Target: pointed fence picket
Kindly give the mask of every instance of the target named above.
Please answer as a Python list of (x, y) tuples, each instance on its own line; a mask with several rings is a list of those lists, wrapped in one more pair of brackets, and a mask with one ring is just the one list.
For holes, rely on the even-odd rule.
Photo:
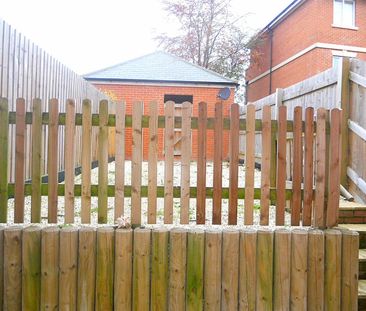
[[(24, 100), (18, 99), (18, 112), (9, 112), (7, 99), (2, 98), (0, 102), (1, 144), (0, 156), (3, 173), (7, 171), (7, 147), (9, 143), (8, 127), (15, 123), (18, 140), (16, 146), (17, 153), (16, 178), (15, 184), (8, 182), (6, 174), (0, 174), (0, 213), (2, 223), (7, 221), (7, 199), (15, 197), (15, 222), (24, 222), (24, 197), (32, 195), (31, 220), (36, 223), (41, 221), (41, 196), (48, 196), (48, 223), (56, 223), (63, 212), (58, 196), (65, 196), (65, 223), (75, 223), (75, 198), (81, 197), (81, 223), (90, 223), (91, 197), (98, 197), (98, 223), (108, 223), (108, 197), (115, 197), (114, 217), (131, 216), (132, 225), (146, 222), (142, 209), (142, 198), (148, 198), (147, 223), (157, 223), (157, 198), (164, 198), (164, 223), (173, 223), (221, 224), (223, 219), (222, 200), (228, 198), (228, 225), (238, 224), (238, 201), (244, 199), (244, 224), (249, 225), (253, 224), (254, 203), (260, 202), (260, 225), (269, 225), (270, 205), (275, 205), (276, 213), (275, 225), (284, 226), (285, 212), (291, 212), (291, 225), (298, 226), (332, 227), (337, 224), (339, 203), (340, 133), (341, 110), (332, 109), (328, 120), (324, 109), (306, 108), (304, 120), (302, 108), (297, 107), (290, 113), (294, 115), (294, 121), (287, 121), (288, 112), (285, 106), (279, 106), (278, 121), (272, 119), (270, 107), (263, 107), (262, 119), (255, 119), (254, 106), (247, 106), (247, 119), (240, 119), (238, 105), (232, 105), (229, 118), (224, 116), (221, 102), (215, 103), (215, 119), (207, 115), (207, 103), (199, 103), (198, 116), (192, 116), (191, 103), (183, 103), (182, 116), (174, 116), (174, 102), (167, 102), (165, 106), (165, 116), (158, 115), (158, 103), (152, 103), (149, 107), (149, 116), (143, 115), (143, 102), (134, 102), (132, 115), (125, 115), (125, 102), (118, 104), (115, 114), (109, 114), (107, 100), (100, 101), (99, 114), (91, 114), (91, 103), (87, 99), (83, 103), (83, 114), (75, 113), (75, 103), (71, 100), (66, 101), (66, 113), (59, 113), (61, 103), (56, 99), (50, 100), (48, 111), (42, 113), (40, 100), (34, 100), (32, 113), (24, 110)], [(116, 127), (116, 176), (114, 184), (108, 184), (108, 127)], [(125, 184), (124, 130), (132, 127), (132, 176), (130, 185)], [(32, 159), (31, 163), (32, 179), (30, 183), (24, 183), (24, 173), (26, 164), (24, 160), (25, 130), (29, 124), (32, 130)], [(229, 176), (229, 188), (222, 187), (223, 158), (222, 153), (222, 134), (225, 130), (230, 132)], [(206, 157), (207, 131), (213, 131), (215, 144), (213, 167), (213, 186), (207, 186)], [(82, 128), (81, 151), (83, 155), (81, 184), (74, 184), (75, 152), (75, 130)], [(98, 184), (91, 184), (91, 134), (94, 127), (98, 127)], [(257, 132), (262, 134), (261, 187), (254, 183), (254, 136)], [(165, 177), (162, 185), (158, 185), (157, 176), (158, 146), (158, 131), (161, 127), (164, 131), (164, 145)], [(65, 131), (65, 185), (58, 182), (57, 158), (59, 154), (58, 133)], [(245, 188), (239, 187), (239, 131), (246, 132), (245, 179)], [(142, 185), (142, 168), (143, 132), (149, 130), (149, 179), (147, 185)], [(47, 159), (48, 171), (48, 181), (41, 184), (42, 146), (40, 142), (45, 133), (48, 149)], [(192, 186), (190, 173), (193, 147), (198, 150), (197, 187)], [(181, 129), (181, 153), (178, 157), (174, 152), (174, 128)], [(294, 144), (292, 153), (286, 153), (286, 136), (293, 132)], [(271, 138), (275, 135), (278, 142), (277, 160), (273, 162)], [(286, 165), (290, 161), (294, 176), (291, 184), (286, 181)], [(173, 206), (175, 198), (180, 198), (179, 218), (175, 219)], [(271, 166), (276, 163), (276, 187), (271, 187)], [(193, 131), (198, 131), (198, 146), (192, 146), (191, 136)], [(181, 176), (174, 176), (174, 167), (179, 162), (181, 169)], [(208, 213), (206, 199), (213, 199), (212, 213)], [(197, 199), (196, 216), (192, 211), (192, 197)], [(131, 198), (131, 211), (125, 208), (125, 198)], [(286, 210), (287, 202), (291, 202), (291, 210)], [(42, 132), (42, 127), (48, 127), (48, 132)], [(173, 177), (179, 178), (178, 185)]]

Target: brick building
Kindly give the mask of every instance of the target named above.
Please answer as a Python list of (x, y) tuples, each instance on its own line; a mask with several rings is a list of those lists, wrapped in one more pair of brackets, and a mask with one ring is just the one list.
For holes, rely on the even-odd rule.
[(254, 101), (269, 95), (279, 88), (284, 88), (310, 77), (337, 64), (343, 56), (354, 57), (366, 60), (366, 1), (362, 0), (295, 0), (269, 23), (259, 34), (260, 39), (257, 48), (251, 51), (251, 63), (246, 73), (247, 87), (247, 101)]
[[(229, 88), (231, 94), (227, 100), (222, 101), (224, 115), (229, 116), (230, 106), (234, 101), (234, 91), (237, 83), (216, 73), (164, 52), (157, 52), (85, 75), (84, 78), (117, 101), (126, 100), (126, 114), (132, 114), (132, 106), (135, 101), (142, 101), (144, 105), (144, 114), (149, 114), (149, 102), (157, 100), (159, 108), (159, 115), (164, 113), (164, 103), (169, 100), (176, 102), (175, 114), (179, 116), (181, 103), (187, 100), (193, 104), (192, 111), (193, 116), (198, 116), (198, 102), (206, 102), (208, 106), (207, 113), (209, 117), (214, 117), (214, 106), (218, 99), (218, 93), (224, 88)], [(131, 129), (126, 129), (125, 138), (126, 158), (130, 158), (132, 153), (132, 136)], [(213, 131), (207, 131), (207, 160), (213, 159)], [(143, 129), (143, 158), (148, 159), (148, 129)], [(164, 129), (159, 129), (158, 143), (159, 147), (159, 158), (163, 158), (164, 140)], [(197, 158), (197, 134), (195, 129), (192, 133), (192, 158)], [(228, 158), (229, 140), (228, 133), (224, 132), (224, 140), (223, 157)], [(180, 146), (179, 141), (180, 131), (175, 129), (175, 153), (178, 157), (180, 153)]]

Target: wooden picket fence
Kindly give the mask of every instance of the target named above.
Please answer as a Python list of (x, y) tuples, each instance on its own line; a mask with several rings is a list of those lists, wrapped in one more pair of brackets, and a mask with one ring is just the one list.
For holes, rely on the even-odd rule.
[(0, 305), (6, 310), (111, 310), (131, 311), (152, 310), (156, 311), (217, 310), (357, 310), (358, 233), (352, 231), (305, 229), (293, 229), (261, 230), (247, 229), (208, 230), (175, 228), (170, 230), (166, 228), (146, 229), (121, 229), (115, 230), (111, 227), (60, 227), (20, 226), (0, 227), (0, 263)]
[[(64, 223), (73, 223), (75, 218), (74, 203), (75, 197), (81, 197), (81, 223), (90, 223), (91, 197), (98, 196), (98, 223), (107, 223), (108, 197), (115, 197), (114, 212), (115, 218), (125, 214), (124, 197), (131, 197), (131, 224), (141, 224), (141, 197), (148, 197), (148, 224), (156, 223), (156, 206), (158, 197), (164, 198), (164, 223), (173, 224), (173, 198), (180, 198), (180, 224), (189, 224), (190, 198), (196, 198), (196, 224), (205, 224), (207, 220), (206, 211), (206, 198), (213, 199), (212, 224), (222, 224), (222, 199), (229, 199), (228, 225), (237, 225), (238, 199), (245, 199), (244, 225), (253, 225), (254, 199), (260, 200), (260, 225), (269, 225), (269, 208), (271, 203), (276, 206), (276, 226), (284, 225), (286, 202), (291, 201), (291, 226), (333, 227), (337, 224), (339, 203), (340, 133), (341, 113), (339, 109), (328, 110), (296, 107), (293, 112), (294, 121), (287, 121), (287, 106), (278, 107), (278, 120), (272, 120), (270, 107), (263, 107), (262, 119), (255, 120), (255, 108), (252, 104), (247, 107), (246, 119), (239, 119), (239, 108), (237, 104), (232, 105), (230, 118), (223, 118), (221, 103), (215, 104), (215, 118), (207, 118), (207, 103), (200, 103), (198, 116), (192, 116), (191, 103), (182, 103), (182, 117), (174, 117), (174, 102), (166, 102), (164, 116), (159, 116), (156, 102), (150, 103), (148, 116), (143, 115), (143, 102), (134, 102), (132, 115), (125, 115), (125, 102), (117, 104), (115, 114), (108, 114), (108, 100), (100, 101), (99, 114), (91, 114), (91, 101), (84, 99), (81, 114), (75, 112), (75, 102), (69, 99), (66, 103), (66, 113), (59, 113), (59, 102), (56, 98), (49, 101), (48, 112), (41, 112), (42, 102), (38, 99), (34, 99), (32, 111), (25, 112), (25, 101), (18, 98), (16, 112), (9, 112), (7, 99), (1, 98), (0, 106), (0, 222), (7, 222), (7, 201), (9, 197), (15, 197), (15, 223), (24, 223), (24, 196), (31, 196), (31, 223), (41, 222), (41, 196), (48, 196), (48, 223), (56, 223), (58, 212), (58, 196), (65, 196)], [(8, 144), (8, 129), (11, 124), (16, 125), (16, 174), (15, 183), (9, 183), (7, 174)], [(222, 131), (229, 131), (230, 141), (230, 183), (228, 188), (222, 187), (222, 135)], [(125, 157), (124, 153), (125, 135), (124, 129), (129, 127), (133, 130), (132, 172), (131, 185), (125, 185), (124, 180)], [(213, 167), (213, 187), (206, 187), (206, 135), (207, 131), (213, 131), (215, 145)], [(32, 140), (31, 183), (24, 183), (24, 142), (26, 124), (31, 124)], [(115, 127), (115, 185), (108, 185), (108, 127)], [(91, 127), (98, 127), (98, 185), (91, 184)], [(165, 173), (164, 186), (157, 186), (158, 128), (164, 128), (164, 141)], [(239, 142), (239, 131), (246, 131), (245, 188), (238, 188)], [(197, 187), (190, 187), (191, 131), (198, 131)], [(81, 127), (82, 134), (81, 153), (82, 183), (76, 185), (74, 181), (75, 159), (75, 127)], [(254, 188), (255, 155), (254, 138), (259, 131), (262, 137), (261, 186)], [(149, 133), (148, 186), (141, 186), (142, 152), (142, 135), (147, 129)], [(44, 137), (48, 142), (48, 184), (41, 184), (42, 126), (48, 126), (48, 137)], [(59, 185), (57, 168), (58, 154), (58, 133), (61, 129), (65, 131), (64, 153), (65, 183)], [(174, 128), (181, 128), (182, 153), (180, 158), (174, 157)], [(286, 158), (286, 134), (292, 131), (294, 139), (293, 155), (291, 159)], [(175, 160), (181, 163), (180, 186), (174, 187), (173, 182)], [(293, 164), (293, 179), (291, 185), (286, 184), (286, 162), (291, 160)], [(270, 171), (275, 167), (277, 178), (275, 187), (270, 187)], [(271, 140), (274, 134), (277, 138), (278, 146), (276, 155), (272, 155)]]

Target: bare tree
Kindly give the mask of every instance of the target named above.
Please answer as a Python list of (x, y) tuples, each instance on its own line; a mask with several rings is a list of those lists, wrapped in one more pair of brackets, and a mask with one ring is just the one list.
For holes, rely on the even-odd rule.
[(249, 35), (240, 27), (243, 17), (235, 17), (230, 10), (230, 4), (231, 0), (168, 0), (164, 2), (166, 10), (170, 16), (175, 17), (180, 26), (180, 32), (177, 36), (172, 36), (166, 33), (160, 34), (156, 39), (164, 50), (201, 66), (215, 71), (227, 77), (239, 80), (243, 77), (244, 68), (247, 63), (249, 55), (248, 49), (252, 41), (249, 39)]

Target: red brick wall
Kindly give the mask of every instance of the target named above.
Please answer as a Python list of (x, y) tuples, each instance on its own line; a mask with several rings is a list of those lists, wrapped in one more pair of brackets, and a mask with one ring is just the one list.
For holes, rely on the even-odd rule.
[[(159, 105), (159, 114), (163, 116), (164, 110), (164, 95), (168, 94), (183, 95), (193, 95), (193, 116), (198, 116), (198, 103), (202, 101), (206, 102), (208, 106), (208, 117), (214, 117), (214, 106), (217, 101), (217, 95), (220, 88), (198, 87), (153, 86), (141, 85), (106, 84), (94, 84), (99, 89), (107, 93), (117, 100), (126, 100), (126, 114), (131, 114), (133, 101), (142, 101), (144, 104), (144, 114), (149, 115), (149, 101), (157, 101)], [(214, 148), (213, 139), (213, 130), (207, 131), (207, 159), (212, 161)], [(130, 127), (125, 132), (126, 139), (125, 143), (126, 149), (126, 158), (131, 158), (132, 150), (132, 133)], [(148, 151), (149, 133), (148, 129), (143, 129), (143, 157), (146, 161), (148, 157)], [(223, 102), (224, 107), (223, 112), (224, 116), (229, 116), (230, 110), (230, 106), (234, 100), (234, 90), (233, 88), (229, 99)], [(158, 129), (158, 134), (159, 158), (163, 158), (164, 140), (163, 129)], [(223, 157), (228, 158), (229, 142), (229, 138), (228, 131), (225, 131), (223, 138)], [(193, 129), (192, 136), (192, 159), (197, 158), (197, 131)]]
[[(317, 42), (330, 44), (347, 45), (361, 47), (366, 47), (366, 1), (360, 0), (356, 0), (356, 26), (360, 29), (356, 30), (332, 27), (333, 19), (333, 1), (329, 0), (307, 0), (273, 29), (272, 54), (272, 66), (276, 66), (290, 57)], [(271, 92), (273, 93), (276, 88), (284, 88), (301, 81), (329, 68), (332, 66), (332, 49), (315, 49), (308, 53), (280, 68), (272, 72), (272, 83)], [(246, 74), (246, 79), (251, 80), (269, 69), (270, 40), (268, 32), (263, 38), (257, 49), (252, 51), (252, 62)], [(269, 95), (269, 77), (267, 76), (250, 85), (248, 92), (248, 100), (253, 101)], [(357, 53), (357, 58), (366, 59), (366, 53)]]

